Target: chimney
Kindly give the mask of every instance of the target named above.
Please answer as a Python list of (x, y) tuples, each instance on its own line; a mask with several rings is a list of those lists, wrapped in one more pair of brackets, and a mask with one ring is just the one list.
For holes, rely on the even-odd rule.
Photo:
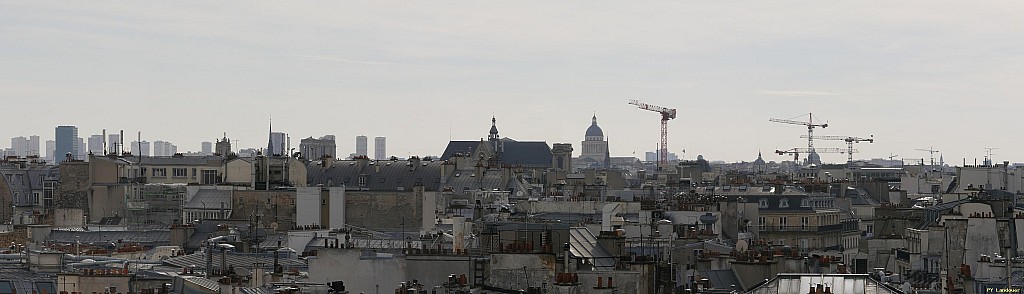
[(324, 154), (321, 158), (321, 167), (328, 168), (329, 168), (333, 165), (335, 160), (332, 156), (328, 154)]

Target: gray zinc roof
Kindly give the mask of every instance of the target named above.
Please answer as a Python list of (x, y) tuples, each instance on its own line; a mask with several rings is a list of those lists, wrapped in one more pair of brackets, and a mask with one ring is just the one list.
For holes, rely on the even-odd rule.
[[(327, 187), (345, 186), (350, 189), (364, 189), (372, 191), (412, 191), (414, 185), (421, 184), (426, 191), (437, 191), (439, 187), (442, 161), (419, 161), (419, 163), (409, 160), (380, 160), (376, 161), (362, 160), (335, 161), (330, 167), (324, 167), (315, 162), (307, 165), (307, 182), (309, 186), (321, 185)], [(360, 185), (360, 177), (366, 178), (364, 184)]]
[(200, 189), (192, 199), (183, 207), (187, 209), (219, 209), (221, 204), (219, 203), (225, 203), (225, 207), (230, 207), (232, 202), (231, 191), (227, 190), (205, 189)]

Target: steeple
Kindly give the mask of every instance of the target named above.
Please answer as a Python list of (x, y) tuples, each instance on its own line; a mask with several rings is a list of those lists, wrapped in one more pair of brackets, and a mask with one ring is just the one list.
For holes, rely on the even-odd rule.
[(498, 131), (496, 127), (496, 119), (493, 115), (492, 118), (492, 125), (490, 129), (488, 139), (491, 140), (496, 140), (500, 139), (500, 137)]
[(266, 151), (264, 152), (266, 156), (270, 156), (274, 154), (272, 154), (273, 149), (272, 118), (271, 118), (269, 123), (268, 138), (268, 146)]

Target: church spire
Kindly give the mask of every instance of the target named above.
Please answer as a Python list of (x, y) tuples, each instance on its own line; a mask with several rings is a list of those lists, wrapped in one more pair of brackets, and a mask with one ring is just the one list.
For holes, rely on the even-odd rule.
[(595, 112), (592, 118), (592, 125), (597, 125), (597, 123), (596, 112)]
[(272, 155), (273, 147), (273, 140), (272, 121), (272, 117), (269, 122), (268, 139), (268, 145), (267, 149), (265, 153), (266, 156), (270, 156)]

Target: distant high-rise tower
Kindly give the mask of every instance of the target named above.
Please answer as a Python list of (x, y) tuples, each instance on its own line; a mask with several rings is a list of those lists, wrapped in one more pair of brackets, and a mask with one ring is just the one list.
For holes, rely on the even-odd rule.
[(84, 138), (78, 137), (76, 138), (77, 150), (76, 159), (83, 160), (87, 158), (87, 146), (85, 142)]
[(57, 162), (55, 158), (56, 150), (55, 152), (56, 145), (56, 141), (54, 140), (48, 140), (45, 142), (46, 154), (46, 158), (48, 162), (54, 163), (56, 164)]
[(147, 141), (141, 141), (141, 145), (139, 141), (134, 141), (130, 143), (130, 150), (133, 155), (142, 156), (150, 156), (151, 144)]
[(383, 160), (387, 159), (386, 148), (386, 138), (382, 136), (380, 137), (376, 137), (375, 140), (375, 156), (374, 158), (378, 160)]
[(116, 154), (120, 154), (122, 150), (124, 150), (123, 146), (120, 146), (121, 142), (120, 134), (108, 134), (107, 149), (107, 153)]
[(42, 154), (40, 151), (40, 137), (37, 135), (33, 135), (29, 137), (27, 153), (27, 156), (41, 156)]
[(93, 135), (88, 138), (87, 143), (88, 151), (97, 156), (102, 156), (105, 154), (103, 144), (104, 144), (103, 135)]
[(286, 145), (287, 135), (282, 132), (271, 132), (270, 137), (270, 142), (268, 148), (270, 148), (269, 155), (280, 155), (284, 156), (288, 155), (285, 149)]
[(22, 136), (23, 137), (16, 137), (11, 139), (11, 148), (13, 152), (13, 156), (23, 157), (34, 156), (40, 156), (39, 136), (34, 135), (27, 138)]
[(367, 137), (362, 135), (356, 137), (356, 150), (355, 155), (358, 156), (368, 156), (367, 143)]
[(78, 154), (78, 129), (74, 126), (58, 126), (55, 130), (55, 134), (54, 163), (64, 162), (69, 154), (74, 159)]
[(151, 144), (153, 144), (153, 156), (172, 156), (177, 153), (177, 146), (169, 142), (161, 141), (155, 141)]
[(213, 144), (212, 142), (204, 141), (205, 142), (201, 142), (201, 153), (204, 155), (209, 155), (213, 154)]

